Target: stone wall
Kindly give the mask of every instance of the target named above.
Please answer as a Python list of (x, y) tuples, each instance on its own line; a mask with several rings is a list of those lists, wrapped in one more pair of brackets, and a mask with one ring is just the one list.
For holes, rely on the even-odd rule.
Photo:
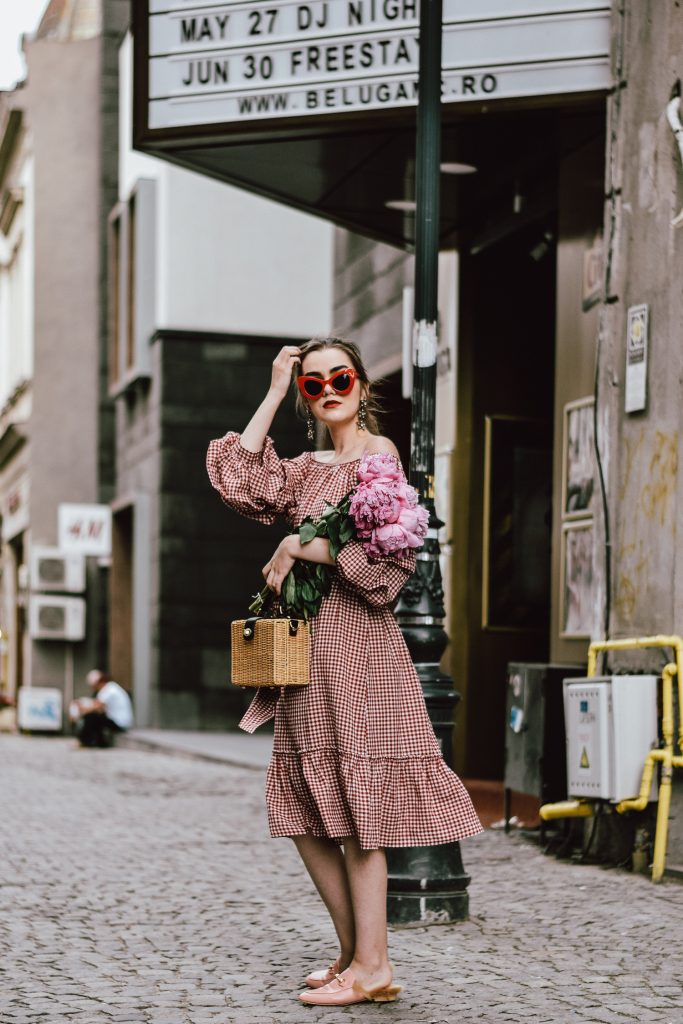
[[(627, 0), (623, 16), (616, 9), (613, 21), (614, 78), (623, 84), (611, 99), (609, 125), (613, 143), (608, 149), (607, 199), (604, 232), (608, 245), (608, 304), (602, 309), (601, 414), (606, 423), (609, 520), (612, 534), (612, 572), (610, 633), (614, 638), (683, 632), (683, 477), (679, 464), (683, 409), (681, 390), (683, 379), (683, 289), (680, 282), (683, 263), (683, 228), (671, 224), (683, 206), (683, 167), (665, 111), (674, 85), (683, 77), (683, 12), (679, 0)], [(649, 348), (647, 408), (641, 413), (624, 412), (627, 321), (628, 307), (643, 303), (649, 305)], [(683, 864), (683, 782), (680, 771), (675, 778), (669, 850), (669, 863)], [(669, 651), (613, 655), (609, 661), (614, 670), (634, 669), (661, 670)]]

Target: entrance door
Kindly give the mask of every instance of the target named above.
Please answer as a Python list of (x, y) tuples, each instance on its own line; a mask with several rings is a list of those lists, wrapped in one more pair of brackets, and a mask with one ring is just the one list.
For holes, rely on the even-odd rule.
[(112, 523), (112, 559), (110, 581), (109, 671), (112, 677), (129, 692), (133, 692), (133, 536), (134, 514), (133, 506), (129, 505), (114, 513)]
[(456, 685), (465, 699), (458, 717), (458, 766), (470, 778), (501, 779), (504, 767), (506, 665), (510, 661), (547, 661), (549, 649), (552, 471), (552, 434), (555, 300), (555, 254), (551, 224), (538, 221), (476, 254), (463, 257), (461, 340), (459, 346), (458, 449), (456, 457), (453, 587), (452, 661)]
[(20, 687), (30, 682), (26, 677), (27, 617), (26, 600), (26, 570), (21, 568), (25, 565), (25, 551), (24, 534), (20, 533), (9, 541), (11, 568), (11, 595), (13, 614), (10, 630), (9, 668), (10, 684), (10, 692), (16, 699)]
[(400, 371), (384, 376), (378, 390), (381, 409), (380, 426), (383, 434), (392, 440), (397, 446), (406, 475), (408, 474), (410, 463), (411, 403), (409, 399), (404, 399), (402, 395), (402, 375)]

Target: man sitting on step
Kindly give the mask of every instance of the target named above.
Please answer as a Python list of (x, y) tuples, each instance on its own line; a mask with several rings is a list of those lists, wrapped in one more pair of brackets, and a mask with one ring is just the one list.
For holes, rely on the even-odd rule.
[(71, 704), (71, 718), (75, 723), (74, 732), (83, 747), (108, 747), (112, 745), (116, 733), (128, 730), (133, 725), (133, 713), (130, 697), (124, 689), (104, 672), (98, 669), (92, 669), (86, 678), (92, 693), (92, 697), (79, 698)]

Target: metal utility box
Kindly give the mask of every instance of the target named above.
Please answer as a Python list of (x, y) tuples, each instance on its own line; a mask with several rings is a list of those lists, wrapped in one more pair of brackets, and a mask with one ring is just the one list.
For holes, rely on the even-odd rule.
[(566, 763), (562, 687), (563, 679), (585, 674), (585, 667), (554, 664), (513, 662), (508, 664), (507, 677), (505, 749), (505, 778), (506, 822), (509, 818), (510, 790), (537, 797), (544, 803), (562, 799), (566, 796)]
[[(657, 677), (653, 675), (623, 675), (619, 676), (564, 681), (564, 703), (567, 740), (567, 763), (568, 795), (615, 801), (636, 797), (639, 793), (644, 762), (649, 751), (658, 745)], [(654, 784), (649, 799), (656, 800), (656, 788)]]

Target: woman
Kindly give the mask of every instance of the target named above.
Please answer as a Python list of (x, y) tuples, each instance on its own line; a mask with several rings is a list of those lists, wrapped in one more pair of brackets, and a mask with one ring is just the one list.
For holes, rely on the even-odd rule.
[[(302, 547), (297, 533), (282, 540), (262, 571), (268, 585), (277, 595), (296, 558), (337, 566), (332, 586), (311, 626), (310, 685), (279, 691), (260, 689), (240, 724), (248, 733), (275, 715), (274, 748), (267, 778), (267, 803), (271, 835), (292, 838), (331, 916), (339, 942), (339, 955), (330, 968), (310, 974), (300, 998), (305, 1003), (332, 1005), (394, 1000), (397, 992), (387, 951), (385, 847), (448, 843), (482, 831), (466, 789), (445, 764), (429, 721), (419, 681), (391, 608), (415, 566), (415, 554), (369, 559), (359, 541), (347, 542), (334, 562), (326, 538), (316, 538)], [(274, 360), (270, 390), (240, 437), (232, 432), (210, 444), (206, 463), (211, 481), (230, 508), (267, 524), (282, 515), (295, 527), (308, 515), (317, 520), (328, 502), (336, 504), (356, 486), (359, 461), (367, 453), (399, 454), (391, 441), (378, 435), (369, 380), (356, 346), (339, 338), (315, 339), (303, 347), (285, 346)], [(334, 449), (280, 460), (267, 433), (278, 408), (296, 375), (300, 408), (306, 415), (311, 441), (316, 420), (328, 429)]]

